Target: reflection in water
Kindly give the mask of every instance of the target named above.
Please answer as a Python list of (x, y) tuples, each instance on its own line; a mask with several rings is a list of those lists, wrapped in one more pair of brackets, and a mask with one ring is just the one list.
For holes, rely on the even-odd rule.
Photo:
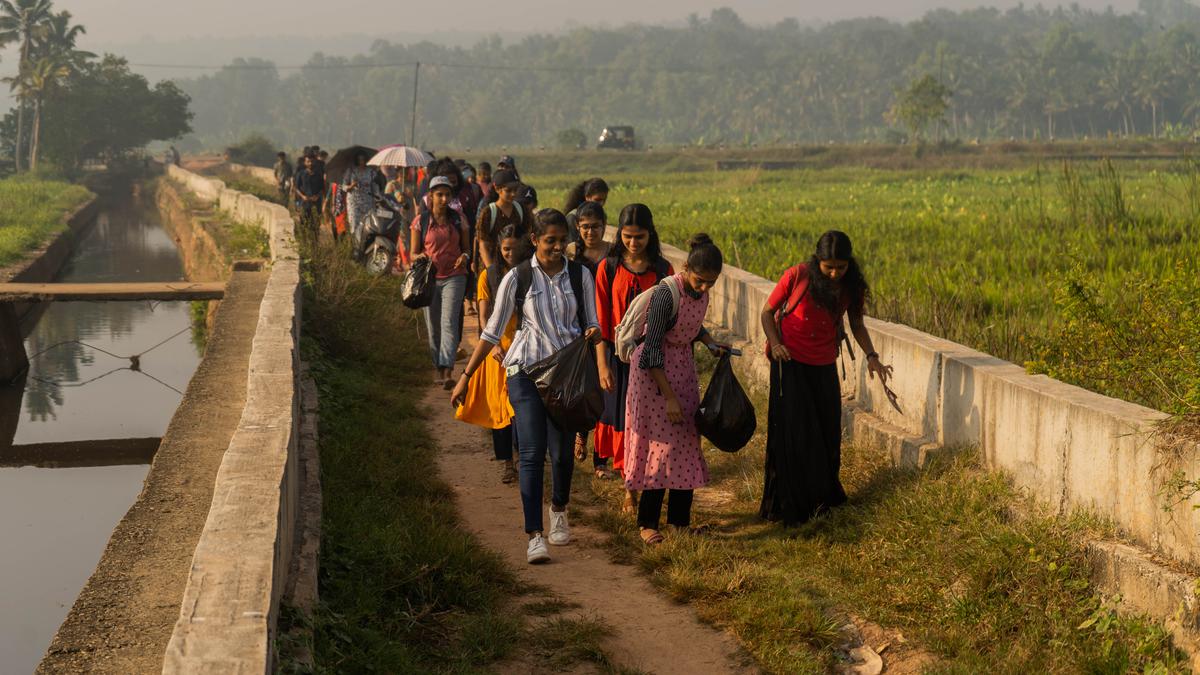
[[(23, 393), (16, 387), (0, 392), (0, 456), (6, 447), (86, 440), (148, 439), (162, 436), (201, 357), (188, 335), (190, 321), (188, 302), (72, 302), (49, 304), (25, 341), (31, 362)], [(95, 565), (113, 528), (137, 495), (148, 469), (146, 465), (75, 468), (0, 468), (0, 672), (32, 672)], [(174, 242), (158, 224), (156, 212), (131, 206), (103, 213), (58, 277), (58, 281), (92, 282), (176, 281), (185, 276)], [(136, 371), (128, 357), (142, 353)]]
[[(23, 405), (26, 417), (17, 429), (15, 442), (21, 444), (57, 441), (161, 436), (201, 356), (186, 334), (191, 323), (188, 302), (56, 302), (48, 307), (26, 340), (26, 350), (32, 356)], [(102, 214), (58, 279), (62, 281), (98, 282), (169, 281), (185, 278), (175, 244), (157, 222), (142, 212), (127, 210)], [(140, 354), (138, 370), (133, 370), (128, 357)]]

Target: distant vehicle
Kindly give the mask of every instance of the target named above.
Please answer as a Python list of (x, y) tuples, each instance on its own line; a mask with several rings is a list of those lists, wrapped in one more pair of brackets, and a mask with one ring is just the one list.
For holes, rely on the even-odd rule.
[(630, 126), (609, 126), (604, 128), (598, 140), (597, 149), (611, 148), (618, 149), (627, 149), (631, 150), (636, 148), (636, 141), (634, 128)]

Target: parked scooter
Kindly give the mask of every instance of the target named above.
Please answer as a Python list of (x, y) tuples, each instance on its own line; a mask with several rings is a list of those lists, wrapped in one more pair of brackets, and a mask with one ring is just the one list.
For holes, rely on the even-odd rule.
[(379, 200), (360, 230), (355, 233), (354, 251), (356, 260), (362, 262), (370, 274), (383, 275), (389, 272), (395, 263), (402, 222), (401, 211), (393, 204), (384, 200)]

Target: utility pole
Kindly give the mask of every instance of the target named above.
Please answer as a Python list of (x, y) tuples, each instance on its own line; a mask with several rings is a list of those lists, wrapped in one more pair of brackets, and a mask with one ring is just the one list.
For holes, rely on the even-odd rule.
[(416, 143), (415, 134), (418, 96), (419, 78), (419, 73), (421, 64), (418, 60), (415, 65), (414, 76), (414, 82), (412, 106), (411, 123), (409, 142), (409, 146), (414, 148), (418, 147)]

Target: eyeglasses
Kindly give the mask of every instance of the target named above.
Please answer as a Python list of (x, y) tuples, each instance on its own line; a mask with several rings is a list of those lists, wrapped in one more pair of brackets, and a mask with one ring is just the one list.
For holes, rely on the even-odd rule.
[(594, 223), (590, 224), (580, 224), (579, 228), (583, 230), (591, 230), (602, 229), (605, 227), (603, 223)]

